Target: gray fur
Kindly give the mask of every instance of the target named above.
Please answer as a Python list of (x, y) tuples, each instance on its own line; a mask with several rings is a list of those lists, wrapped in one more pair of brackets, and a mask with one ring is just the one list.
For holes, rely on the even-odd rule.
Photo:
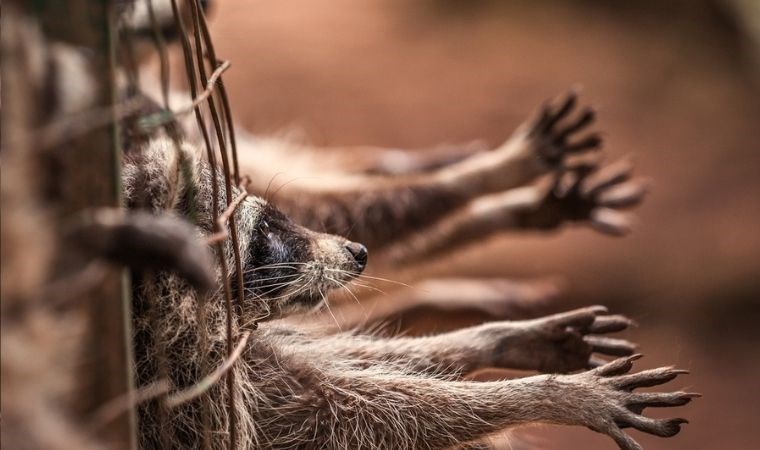
[[(671, 435), (678, 431), (679, 420), (650, 420), (636, 414), (628, 407), (643, 402), (652, 406), (689, 401), (691, 393), (668, 393), (646, 398), (630, 392), (632, 385), (658, 384), (670, 379), (670, 368), (622, 383), (633, 359), (617, 360), (612, 366), (572, 375), (542, 375), (515, 380), (481, 383), (458, 380), (460, 374), (478, 367), (495, 366), (565, 372), (592, 366), (591, 352), (607, 350), (594, 347), (594, 340), (584, 337), (595, 329), (615, 331), (628, 325), (627, 319), (604, 316), (602, 308), (589, 308), (535, 321), (494, 323), (437, 336), (418, 338), (396, 338), (360, 337), (349, 334), (328, 336), (264, 324), (253, 335), (243, 355), (235, 366), (239, 448), (443, 448), (462, 445), (514, 425), (538, 422), (585, 426), (613, 437), (625, 449), (638, 448), (619, 428), (627, 425), (658, 435)], [(171, 379), (179, 389), (195, 381), (225, 357), (225, 308), (219, 294), (201, 300), (184, 282), (171, 275), (161, 275), (137, 287), (136, 331), (139, 383), (144, 385), (158, 377), (157, 360), (167, 359)], [(161, 425), (156, 405), (147, 405), (142, 410), (141, 441), (149, 449), (170, 441), (176, 447), (199, 447), (203, 438), (201, 411), (205, 401), (210, 413), (211, 448), (224, 448), (229, 422), (224, 405), (229, 394), (223, 385), (215, 385), (205, 397), (169, 411), (166, 424)], [(339, 247), (319, 244), (341, 242), (338, 237), (309, 232), (311, 245), (321, 248), (314, 261), (294, 261), (317, 268), (314, 274), (340, 268), (345, 254)], [(273, 302), (257, 298), (246, 299), (252, 307), (243, 309), (242, 324), (269, 313), (269, 318), (282, 317), (292, 310), (290, 293)], [(262, 199), (248, 199), (238, 214), (242, 255), (249, 252), (247, 239), (267, 206)], [(203, 161), (197, 161), (195, 174), (198, 187), (199, 223), (209, 223), (210, 181)], [(153, 174), (172, 173), (171, 159), (157, 157), (140, 162)], [(336, 286), (315, 275), (304, 289), (315, 297)], [(169, 187), (171, 176), (163, 175), (164, 188), (154, 190), (172, 196), (177, 191)], [(198, 316), (205, 317), (205, 326), (199, 330)], [(131, 196), (139, 194), (130, 186), (126, 187)], [(128, 175), (127, 184), (140, 178)]]

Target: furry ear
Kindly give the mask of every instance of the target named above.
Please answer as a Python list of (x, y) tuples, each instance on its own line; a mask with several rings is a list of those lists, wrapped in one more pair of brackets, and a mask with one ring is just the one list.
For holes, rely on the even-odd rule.
[[(155, 54), (156, 34), (160, 35), (160, 39), (167, 43), (178, 42), (179, 32), (174, 15), (172, 0), (121, 0), (116, 2), (118, 26), (119, 30), (130, 35), (133, 55), (137, 61), (142, 61)], [(188, 1), (177, 1), (177, 8), (186, 29), (192, 29), (193, 20), (192, 7)], [(200, 0), (199, 4), (204, 14), (208, 12), (212, 2), (211, 0)]]
[(158, 135), (125, 151), (122, 174), (125, 202), (128, 207), (146, 209), (154, 212), (169, 211), (176, 209), (185, 196), (198, 182), (199, 155), (195, 147), (183, 141), (172, 139), (163, 132)]

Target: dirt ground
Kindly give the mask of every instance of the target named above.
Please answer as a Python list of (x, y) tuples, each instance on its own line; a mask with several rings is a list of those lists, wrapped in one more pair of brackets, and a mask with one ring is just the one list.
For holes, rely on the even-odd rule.
[[(317, 145), (370, 144), (411, 149), (481, 139), (494, 146), (543, 101), (578, 83), (585, 87), (583, 98), (597, 107), (610, 158), (634, 153), (639, 172), (654, 179), (655, 191), (638, 211), (639, 223), (633, 235), (621, 240), (602, 237), (586, 229), (569, 229), (554, 235), (508, 235), (435, 263), (427, 273), (490, 276), (562, 275), (568, 284), (559, 310), (582, 304), (604, 303), (639, 320), (641, 326), (628, 334), (647, 356), (639, 367), (672, 364), (691, 369), (693, 374), (673, 384), (704, 392), (704, 398), (671, 414), (684, 415), (692, 421), (678, 437), (667, 441), (633, 433), (646, 448), (691, 449), (752, 449), (760, 438), (760, 362), (757, 349), (760, 312), (760, 98), (758, 75), (747, 61), (735, 31), (712, 11), (665, 1), (668, 7), (620, 7), (620, 2), (530, 2), (352, 0), (269, 2), (249, 0), (226, 0), (211, 14), (218, 53), (234, 65), (225, 77), (238, 122), (251, 131), (265, 134), (296, 128)], [(545, 427), (529, 429), (530, 440), (542, 448), (613, 448), (611, 441), (586, 430)]]

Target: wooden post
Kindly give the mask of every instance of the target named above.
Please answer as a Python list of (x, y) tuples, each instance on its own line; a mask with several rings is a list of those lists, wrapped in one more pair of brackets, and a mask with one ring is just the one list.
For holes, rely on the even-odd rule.
[[(84, 299), (90, 324), (85, 349), (85, 365), (80, 381), (80, 406), (85, 419), (99, 407), (116, 397), (134, 394), (131, 334), (131, 301), (127, 271), (113, 269), (102, 286)], [(90, 208), (119, 206), (121, 202), (121, 156), (116, 123), (90, 131), (54, 150), (58, 165), (53, 184), (57, 191), (61, 224), (81, 212)], [(93, 57), (93, 72), (98, 91), (96, 108), (114, 106), (116, 97), (115, 80), (114, 27), (113, 0), (37, 0), (27, 3), (23, 0), (25, 10), (38, 14), (46, 36), (50, 39), (71, 43), (91, 50)], [(111, 448), (128, 449), (136, 448), (136, 420), (134, 411), (130, 410), (98, 431), (98, 437)], [(62, 243), (60, 262), (55, 269), (59, 276), (77, 272), (89, 262), (66, 256), (66, 242)]]

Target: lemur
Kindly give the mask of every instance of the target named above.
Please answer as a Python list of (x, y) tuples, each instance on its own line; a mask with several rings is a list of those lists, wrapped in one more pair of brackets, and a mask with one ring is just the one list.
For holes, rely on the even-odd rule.
[[(474, 444), (478, 439), (509, 426), (535, 422), (581, 425), (609, 435), (624, 449), (641, 448), (620, 429), (628, 426), (663, 437), (677, 434), (684, 419), (655, 420), (641, 416), (642, 408), (683, 405), (696, 395), (683, 392), (635, 393), (634, 388), (664, 384), (683, 372), (669, 367), (629, 374), (635, 356), (630, 342), (600, 336), (628, 328), (628, 318), (608, 314), (604, 307), (591, 307), (534, 320), (490, 323), (440, 335), (420, 338), (383, 338), (345, 333), (324, 336), (317, 330), (294, 329), (268, 321), (324, 305), (326, 292), (348, 282), (363, 270), (368, 253), (362, 245), (334, 235), (319, 233), (297, 225), (260, 197), (247, 198), (237, 215), (245, 266), (245, 303), (239, 312), (241, 326), (263, 319), (235, 367), (239, 445), (243, 448), (442, 448)], [(199, 295), (184, 279), (173, 273), (137, 276), (134, 302), (137, 375), (140, 386), (163, 375), (158, 362), (165, 359), (171, 381), (178, 388), (186, 387), (205, 374), (204, 370), (224, 358), (224, 305), (218, 292), (208, 298)], [(163, 131), (136, 140), (133, 148), (126, 149), (123, 171), (126, 200), (131, 209), (193, 218), (198, 236), (208, 234), (211, 221), (211, 182), (211, 171), (192, 142), (184, 142), (178, 151)], [(230, 393), (220, 384), (199, 399), (164, 412), (157, 403), (141, 407), (140, 439), (144, 447), (199, 447), (205, 430), (209, 431), (211, 448), (222, 448), (230, 420), (223, 406)], [(462, 374), (485, 365), (542, 371), (546, 374), (512, 380), (481, 383), (460, 380)], [(554, 204), (558, 196), (542, 196), (521, 220), (543, 226), (544, 203)], [(631, 355), (605, 364), (591, 356), (595, 353), (614, 356)], [(181, 174), (182, 161), (190, 161), (190, 177)], [(590, 187), (601, 189), (615, 183), (603, 176), (604, 183)], [(210, 423), (203, 423), (202, 409), (208, 409)], [(206, 328), (198, 330), (198, 317), (205, 317)], [(223, 251), (228, 259), (232, 253), (228, 243)], [(476, 174), (454, 169), (453, 175)], [(571, 192), (584, 186), (568, 183)], [(454, 166), (479, 169), (481, 165)]]

